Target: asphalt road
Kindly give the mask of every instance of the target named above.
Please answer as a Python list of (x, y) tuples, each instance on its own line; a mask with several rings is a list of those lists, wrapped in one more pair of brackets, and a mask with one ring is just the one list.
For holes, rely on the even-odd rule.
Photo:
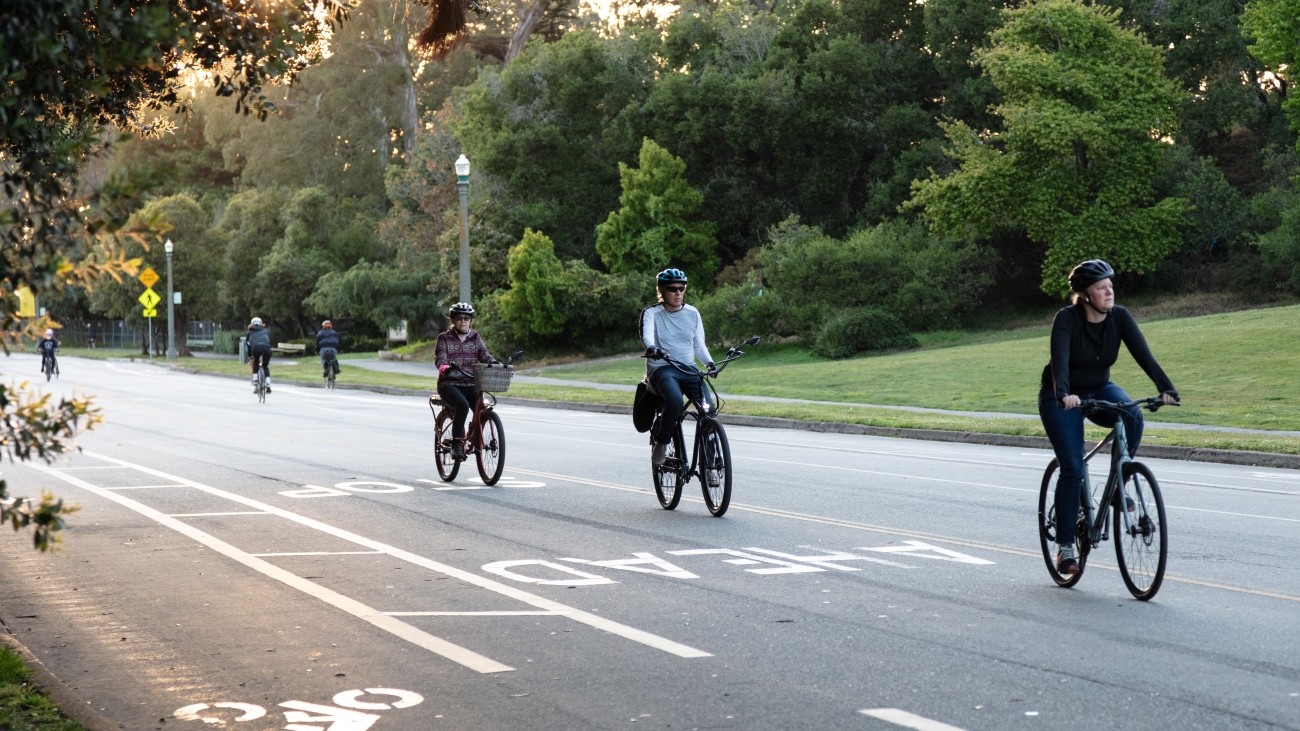
[[(432, 419), (423, 398), (279, 385), (262, 406), (245, 383), (135, 364), (65, 360), (53, 393), (91, 393), (109, 421), (79, 440), (84, 450), (50, 466), (5, 465), (12, 494), (49, 489), (77, 504), (59, 556), (37, 554), (24, 534), (0, 533), (0, 620), (80, 702), (72, 710), (99, 724), (126, 729), (357, 730), (496, 729), (856, 729), (861, 731), (1039, 729), (1300, 729), (1300, 508), (1300, 472), (1150, 458), (1168, 501), (1172, 553), (1165, 587), (1149, 604), (1128, 596), (1107, 549), (1095, 555), (1078, 587), (1059, 590), (1046, 575), (1033, 526), (1038, 484), (1050, 454), (1042, 450), (729, 426), (737, 477), (732, 509), (721, 520), (708, 516), (692, 483), (677, 511), (660, 509), (650, 488), (647, 444), (624, 415), (500, 406), (507, 436), (506, 475), (497, 487), (483, 488), (466, 468), (452, 485), (438, 481), (431, 454)], [(5, 373), (39, 371), (34, 356), (7, 359)]]

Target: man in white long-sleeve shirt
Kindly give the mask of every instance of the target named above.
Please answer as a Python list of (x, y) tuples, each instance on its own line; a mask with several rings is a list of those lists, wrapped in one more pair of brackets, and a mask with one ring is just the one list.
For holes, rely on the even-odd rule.
[(715, 369), (714, 361), (706, 346), (702, 319), (698, 310), (684, 302), (688, 276), (680, 269), (668, 268), (656, 275), (659, 302), (643, 310), (640, 326), (642, 342), (646, 350), (648, 383), (664, 400), (663, 412), (653, 436), (652, 461), (656, 466), (662, 464), (676, 424), (684, 408), (683, 395), (687, 394), (696, 399), (702, 398), (700, 377), (692, 369), (684, 370), (670, 364), (663, 356), (683, 364), (693, 364), (697, 358), (710, 372)]

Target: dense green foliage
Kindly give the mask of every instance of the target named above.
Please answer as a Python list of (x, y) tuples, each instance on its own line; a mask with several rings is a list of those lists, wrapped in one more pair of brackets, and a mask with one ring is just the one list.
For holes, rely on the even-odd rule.
[[(314, 66), (264, 95), (278, 112), (260, 124), (200, 88), (170, 135), (121, 143), (100, 186), (139, 228), (170, 224), (180, 265), (200, 266), (209, 276), (185, 271), (180, 319), (270, 320), (281, 338), (306, 337), (327, 316), (358, 337), (374, 337), (405, 320), (419, 338), (440, 330), (447, 305), (458, 298), (459, 200), (452, 163), (463, 151), (474, 165), (468, 186), (471, 286), (481, 325), (493, 338), (544, 349), (598, 350), (633, 341), (635, 313), (654, 297), (648, 277), (666, 265), (687, 268), (712, 339), (768, 334), (815, 343), (828, 322), (850, 307), (879, 310), (914, 332), (957, 326), (975, 313), (1052, 304), (1064, 290), (1063, 273), (1080, 258), (1102, 256), (1118, 266), (1122, 289), (1237, 288), (1271, 295), (1300, 293), (1296, 135), (1285, 123), (1294, 43), (1293, 0), (1193, 0), (1183, 3), (955, 0), (868, 4), (843, 0), (685, 0), (672, 15), (631, 15), (612, 28), (573, 13), (572, 3), (496, 2), (458, 49), (433, 60), (409, 52), (425, 10), (410, 0), (361, 0)], [(59, 306), (137, 318), (129, 282)], [(159, 267), (155, 249), (126, 244), (122, 253)], [(520, 26), (540, 8), (540, 26)]]

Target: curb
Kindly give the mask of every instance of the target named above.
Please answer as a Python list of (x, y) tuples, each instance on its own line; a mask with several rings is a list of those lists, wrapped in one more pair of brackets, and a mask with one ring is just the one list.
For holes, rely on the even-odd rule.
[(31, 673), (30, 681), (46, 695), (58, 708), (62, 715), (81, 725), (87, 731), (121, 731), (121, 726), (110, 721), (94, 710), (89, 702), (50, 671), (17, 637), (9, 627), (0, 619), (0, 640), (19, 656)]

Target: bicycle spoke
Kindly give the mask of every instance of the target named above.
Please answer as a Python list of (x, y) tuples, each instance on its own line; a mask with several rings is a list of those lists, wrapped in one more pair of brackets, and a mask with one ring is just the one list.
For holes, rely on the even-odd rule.
[(1113, 529), (1117, 559), (1124, 582), (1134, 597), (1147, 601), (1156, 594), (1163, 580), (1167, 557), (1167, 534), (1165, 528), (1165, 510), (1158, 484), (1147, 466), (1140, 463), (1126, 464), (1124, 487), (1117, 496), (1114, 512)]
[(700, 474), (705, 501), (710, 513), (716, 517), (721, 517), (726, 511), (729, 505), (732, 483), (732, 466), (728, 440), (721, 424), (711, 419), (705, 419), (700, 422), (702, 454), (700, 458)]
[(494, 410), (482, 411), (480, 430), (480, 444), (476, 450), (477, 463), (480, 475), (485, 485), (494, 485), (500, 478), (504, 467), (505, 441), (501, 420)]
[(1077, 524), (1075, 542), (1078, 570), (1075, 574), (1061, 574), (1057, 567), (1057, 556), (1059, 551), (1057, 523), (1055, 513), (1055, 486), (1058, 463), (1053, 459), (1045, 471), (1041, 482), (1038, 506), (1038, 521), (1041, 551), (1049, 574), (1058, 585), (1064, 587), (1074, 586), (1081, 578), (1086, 565), (1087, 529), (1082, 520)]
[(452, 457), (452, 430), (453, 414), (448, 410), (443, 410), (437, 416), (435, 424), (435, 461), (440, 478), (446, 482), (451, 482), (456, 476), (461, 463)]

